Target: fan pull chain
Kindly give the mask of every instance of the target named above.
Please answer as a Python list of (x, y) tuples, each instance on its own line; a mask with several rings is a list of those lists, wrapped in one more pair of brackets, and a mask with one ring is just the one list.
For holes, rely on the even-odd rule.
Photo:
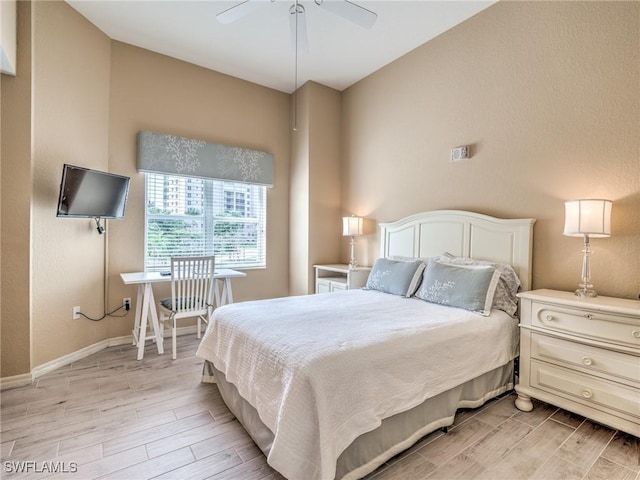
[(298, 91), (298, 28), (298, 16), (299, 10), (298, 0), (295, 0), (294, 6), (295, 22), (295, 31), (294, 60), (294, 98), (293, 127), (293, 131), (297, 131), (297, 113), (298, 107), (297, 103)]

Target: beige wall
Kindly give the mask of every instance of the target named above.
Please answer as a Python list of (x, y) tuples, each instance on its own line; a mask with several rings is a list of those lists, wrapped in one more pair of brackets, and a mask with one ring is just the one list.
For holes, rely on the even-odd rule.
[[(137, 132), (143, 129), (271, 152), (275, 159), (275, 185), (267, 191), (267, 269), (247, 270), (247, 278), (233, 280), (234, 300), (258, 299), (286, 295), (288, 291), (288, 221), (290, 125), (289, 120), (289, 95), (119, 42), (112, 42), (109, 144), (109, 171), (132, 177), (125, 220), (110, 221), (109, 252), (109, 277), (110, 297), (116, 305), (124, 297), (135, 297), (135, 288), (122, 285), (119, 272), (141, 271), (144, 267), (144, 175), (136, 171)], [(132, 318), (109, 320), (111, 337), (130, 333)], [(170, 295), (168, 284), (154, 288), (156, 297)]]
[(72, 306), (80, 306), (82, 312), (92, 317), (100, 317), (104, 311), (103, 304), (105, 237), (97, 234), (93, 219), (64, 219), (55, 217), (63, 163), (68, 163), (108, 171), (109, 88), (111, 40), (64, 2), (33, 2), (33, 117), (31, 223), (31, 328), (31, 368), (105, 339), (108, 333), (108, 321), (72, 320)]
[[(340, 245), (342, 240), (341, 205), (341, 164), (340, 160), (341, 148), (341, 94), (337, 91), (312, 82), (311, 87), (310, 122), (310, 142), (309, 146), (311, 159), (309, 176), (310, 256), (310, 264), (333, 263), (339, 260)], [(315, 272), (311, 271), (310, 293), (315, 291), (314, 280)]]
[(289, 267), (290, 295), (301, 295), (308, 292), (308, 280), (311, 274), (311, 267), (309, 263), (309, 227), (310, 223), (309, 214), (309, 184), (310, 162), (309, 145), (310, 139), (309, 124), (310, 84), (307, 83), (291, 96), (292, 126), (296, 130), (292, 132), (291, 151), (289, 214)]
[[(533, 286), (573, 290), (580, 281), (581, 239), (563, 236), (564, 200), (579, 198), (607, 198), (613, 200), (612, 238), (592, 240), (593, 281), (599, 293), (634, 298), (640, 293), (640, 44), (640, 2), (500, 2), (379, 71), (343, 92), (343, 208), (377, 222), (391, 221), (413, 213), (434, 209), (466, 209), (506, 218), (535, 217)], [(359, 240), (359, 258), (372, 262), (378, 255), (377, 231)], [(471, 145), (472, 159), (458, 163), (449, 163), (450, 148), (465, 144)], [(342, 248), (343, 261), (349, 253)]]
[(0, 333), (1, 345), (0, 374), (2, 378), (30, 371), (30, 291), (30, 233), (31, 157), (31, 20), (32, 10), (29, 2), (19, 2), (17, 12), (17, 25), (18, 41), (21, 47), (17, 52), (17, 76), (0, 75), (1, 108), (0, 196), (0, 240)]
[(296, 127), (292, 137), (291, 182), (289, 215), (290, 241), (290, 295), (306, 294), (315, 292), (313, 264), (336, 263), (339, 258), (341, 227), (340, 163), (341, 135), (341, 92), (309, 81), (292, 98), (292, 108), (296, 109), (295, 121)]

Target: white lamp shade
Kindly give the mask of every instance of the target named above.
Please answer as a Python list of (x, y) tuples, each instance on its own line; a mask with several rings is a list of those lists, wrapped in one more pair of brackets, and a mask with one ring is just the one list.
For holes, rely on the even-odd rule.
[(360, 217), (353, 216), (349, 217), (343, 217), (343, 236), (358, 236), (362, 235), (363, 231), (363, 219)]
[(569, 236), (582, 236), (587, 235), (591, 237), (609, 237), (611, 234), (611, 215), (612, 203), (610, 200), (596, 199), (584, 199), (582, 200), (573, 200), (565, 202), (565, 224), (563, 234)]

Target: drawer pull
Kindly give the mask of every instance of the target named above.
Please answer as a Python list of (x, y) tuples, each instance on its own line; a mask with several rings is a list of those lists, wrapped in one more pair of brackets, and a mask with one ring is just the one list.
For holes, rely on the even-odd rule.
[(582, 358), (582, 361), (585, 365), (590, 366), (593, 364), (593, 360), (589, 357), (586, 357), (586, 356)]
[(585, 315), (585, 319), (586, 318), (590, 320), (594, 318), (592, 314), (590, 313), (586, 313)]
[(593, 398), (592, 397), (592, 392), (586, 389), (582, 391), (582, 396), (587, 399)]
[(638, 338), (640, 338), (640, 330), (636, 330), (632, 331), (632, 333), (633, 337)]
[(554, 321), (555, 319), (555, 317), (551, 315), (547, 315), (546, 318), (547, 321)]

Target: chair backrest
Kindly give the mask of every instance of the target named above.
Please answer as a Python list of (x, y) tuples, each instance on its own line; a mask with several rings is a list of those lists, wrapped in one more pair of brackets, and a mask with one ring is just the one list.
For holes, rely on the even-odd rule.
[(171, 257), (171, 274), (172, 310), (175, 314), (202, 314), (212, 307), (214, 302), (214, 278), (215, 256), (203, 256), (199, 257)]

